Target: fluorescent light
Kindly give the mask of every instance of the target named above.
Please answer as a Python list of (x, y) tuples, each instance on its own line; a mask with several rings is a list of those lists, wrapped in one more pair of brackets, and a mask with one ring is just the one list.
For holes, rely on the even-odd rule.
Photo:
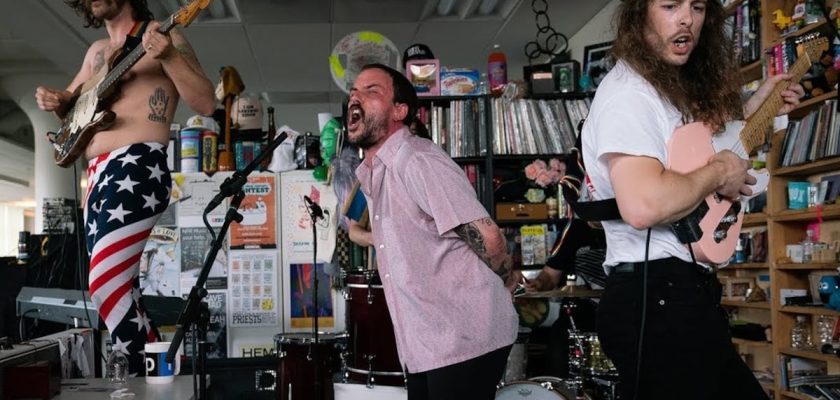
[(484, 16), (492, 14), (495, 10), (498, 4), (498, 0), (481, 0), (478, 9), (478, 14)]
[(438, 15), (445, 16), (450, 15), (455, 5), (455, 0), (440, 0), (437, 7), (437, 11)]

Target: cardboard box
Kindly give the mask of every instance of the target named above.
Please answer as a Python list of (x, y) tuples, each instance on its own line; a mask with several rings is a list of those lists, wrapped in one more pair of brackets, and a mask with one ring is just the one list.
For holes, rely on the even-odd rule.
[(533, 220), (548, 219), (548, 209), (546, 203), (496, 203), (496, 220)]
[(446, 69), (441, 72), (441, 95), (448, 96), (474, 95), (479, 94), (480, 86), (480, 75), (477, 70), (469, 69)]

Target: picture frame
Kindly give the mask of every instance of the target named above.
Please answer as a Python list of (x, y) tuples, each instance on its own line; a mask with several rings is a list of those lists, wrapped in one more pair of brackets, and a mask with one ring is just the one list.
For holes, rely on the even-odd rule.
[(555, 91), (562, 93), (569, 93), (577, 91), (579, 77), (580, 75), (580, 65), (578, 61), (571, 60), (573, 61), (558, 63), (552, 65), (552, 74), (554, 81)]
[(726, 299), (731, 300), (744, 301), (750, 292), (755, 286), (755, 279), (751, 278), (746, 278), (726, 277), (724, 295)]
[(610, 52), (613, 42), (610, 41), (601, 43), (585, 46), (584, 51), (584, 56), (583, 75), (590, 77), (591, 85), (593, 89), (597, 88), (600, 83), (615, 63)]

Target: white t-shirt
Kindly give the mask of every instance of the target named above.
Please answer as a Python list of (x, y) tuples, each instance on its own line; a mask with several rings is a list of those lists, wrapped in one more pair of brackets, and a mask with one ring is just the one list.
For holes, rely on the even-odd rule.
[[(661, 98), (650, 84), (623, 61), (619, 61), (599, 85), (584, 126), (582, 136), (584, 161), (590, 181), (589, 187), (595, 200), (615, 198), (605, 154), (618, 153), (636, 156), (645, 156), (657, 159), (664, 165), (669, 165), (666, 144), (676, 128), (684, 124), (681, 114), (667, 101)], [(603, 221), (607, 242), (607, 250), (604, 266), (611, 266), (624, 262), (639, 262), (645, 260), (647, 230), (638, 230), (621, 220)], [(690, 262), (691, 258), (687, 248), (680, 243), (667, 224), (652, 228), (648, 260), (676, 257)]]

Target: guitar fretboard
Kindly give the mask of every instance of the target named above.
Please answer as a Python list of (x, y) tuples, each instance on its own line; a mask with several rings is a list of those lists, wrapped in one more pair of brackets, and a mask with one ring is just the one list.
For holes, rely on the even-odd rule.
[(816, 59), (821, 51), (820, 45), (826, 38), (821, 38), (815, 41), (803, 44), (805, 49), (798, 58), (796, 62), (791, 66), (787, 73), (792, 76), (791, 80), (781, 82), (775, 86), (771, 94), (759, 107), (757, 111), (748, 118), (740, 136), (741, 142), (749, 155), (756, 149), (764, 144), (768, 130), (771, 129), (774, 118), (783, 105), (784, 101), (780, 94), (790, 86), (792, 82), (798, 82), (810, 68), (812, 64), (811, 60)]
[[(99, 85), (96, 92), (97, 98), (101, 98), (118, 82), (120, 78), (142, 58), (145, 54), (146, 50), (142, 44), (138, 44), (135, 48), (130, 51), (116, 66), (107, 73), (105, 77)], [(162, 23), (157, 32), (168, 33), (175, 25), (174, 15)]]

